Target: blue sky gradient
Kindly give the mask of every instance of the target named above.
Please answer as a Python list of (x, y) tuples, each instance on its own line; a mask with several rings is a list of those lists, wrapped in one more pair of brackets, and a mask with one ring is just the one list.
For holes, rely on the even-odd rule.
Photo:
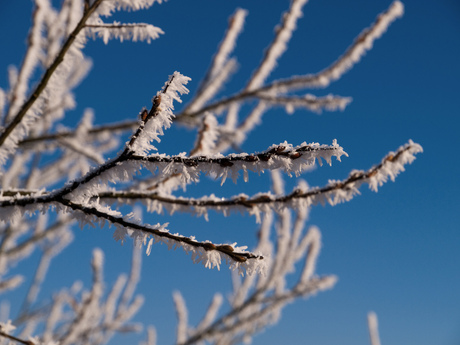
[[(308, 90), (315, 95), (333, 94), (353, 97), (353, 102), (342, 112), (324, 112), (321, 116), (301, 110), (287, 116), (280, 107), (266, 114), (265, 121), (241, 147), (246, 152), (260, 151), (285, 140), (297, 146), (304, 141), (330, 144), (335, 137), (350, 156), (302, 176), (313, 186), (324, 186), (329, 179), (344, 179), (352, 169), (366, 169), (379, 162), (383, 156), (411, 139), (423, 145), (424, 151), (395, 181), (385, 184), (376, 194), (363, 187), (362, 195), (345, 204), (312, 208), (309, 223), (321, 228), (323, 246), (317, 269), (320, 274), (332, 273), (340, 277), (335, 289), (286, 307), (279, 325), (254, 338), (255, 344), (368, 344), (366, 316), (371, 309), (378, 314), (382, 344), (453, 345), (460, 343), (460, 225), (459, 180), (460, 166), (456, 153), (459, 138), (460, 22), (460, 2), (453, 0), (406, 0), (404, 17), (396, 21), (358, 65), (326, 89)], [(227, 26), (227, 20), (237, 7), (248, 8), (249, 14), (235, 52), (240, 65), (238, 72), (220, 95), (238, 92), (261, 59), (263, 51), (273, 37), (273, 30), (289, 1), (211, 1), (170, 0), (149, 10), (118, 15), (114, 19), (130, 22), (149, 22), (163, 29), (166, 34), (150, 44), (112, 41), (106, 46), (99, 40), (89, 42), (84, 52), (93, 59), (93, 70), (76, 91), (78, 107), (65, 118), (68, 125), (77, 124), (84, 108), (94, 108), (98, 124), (134, 118), (175, 70), (192, 78), (191, 93), (196, 89)], [(286, 52), (269, 80), (320, 71), (343, 53), (357, 35), (390, 5), (391, 1), (337, 0), (311, 0), (304, 9), (304, 14)], [(230, 274), (226, 268), (211, 271), (194, 264), (182, 251), (168, 252), (166, 246), (155, 246), (150, 257), (145, 257), (140, 292), (146, 296), (146, 302), (137, 319), (157, 326), (159, 344), (171, 344), (174, 340), (175, 320), (171, 292), (181, 289), (189, 308), (191, 324), (199, 320), (215, 291), (230, 292)], [(121, 246), (111, 239), (112, 230), (85, 229), (75, 233), (76, 240), (53, 265), (41, 295), (45, 298), (62, 286), (70, 286), (76, 278), (90, 282), (89, 265), (92, 248), (100, 246), (106, 253), (106, 279), (109, 285), (120, 271), (129, 270), (130, 245)], [(231, 241), (253, 245), (257, 228), (253, 217), (236, 215), (228, 219), (212, 213), (209, 222), (186, 215), (168, 216), (144, 215), (149, 223), (169, 221), (171, 230), (218, 242)], [(0, 1), (0, 87), (7, 86), (7, 65), (21, 63), (31, 14), (30, 1)], [(248, 183), (212, 182), (190, 187), (189, 192), (196, 195), (213, 193), (223, 196), (241, 192), (251, 195), (269, 188), (269, 177), (251, 174)], [(179, 126), (168, 131), (158, 146), (160, 152), (174, 154), (190, 150), (195, 133)], [(34, 270), (33, 258), (17, 269)], [(69, 272), (68, 267), (76, 258), (83, 263)], [(287, 184), (288, 191), (296, 183), (292, 178)]]

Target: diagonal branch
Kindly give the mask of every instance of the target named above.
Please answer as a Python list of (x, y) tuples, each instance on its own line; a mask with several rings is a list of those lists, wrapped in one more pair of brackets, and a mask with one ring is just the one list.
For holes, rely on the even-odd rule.
[[(60, 207), (64, 206), (65, 213), (69, 209), (78, 212), (79, 216), (77, 217), (82, 225), (86, 223), (92, 224), (96, 221), (103, 223), (106, 221), (119, 227), (113, 236), (117, 239), (123, 241), (128, 229), (139, 231), (146, 236), (144, 241), (150, 236), (154, 237), (149, 244), (149, 248), (153, 243), (153, 239), (167, 243), (171, 246), (180, 246), (187, 252), (191, 251), (194, 252), (193, 260), (198, 261), (202, 261), (208, 267), (220, 266), (221, 260), (221, 255), (223, 254), (235, 262), (235, 267), (239, 267), (238, 264), (244, 264), (250, 259), (255, 259), (262, 260), (263, 256), (244, 251), (244, 247), (236, 248), (232, 245), (224, 244), (215, 244), (209, 241), (201, 242), (191, 238), (177, 234), (172, 234), (161, 226), (151, 226), (134, 222), (122, 217), (120, 213), (110, 210), (95, 203), (87, 204), (80, 204), (67, 199), (58, 194), (49, 194), (45, 196), (34, 198), (29, 198), (28, 201), (33, 200), (34, 207), (42, 209), (53, 205)], [(21, 203), (19, 199), (14, 206), (24, 206), (24, 198)], [(246, 269), (252, 269), (253, 264), (246, 263)], [(213, 256), (211, 252), (217, 252), (218, 256)], [(5, 202), (1, 202), (1, 207), (5, 206)], [(261, 268), (253, 267), (257, 270)]]
[(208, 70), (198, 88), (195, 98), (191, 104), (195, 102), (197, 98), (199, 98), (204, 90), (209, 87), (209, 85), (214, 78), (220, 73), (229, 60), (229, 56), (234, 49), (237, 39), (243, 28), (244, 22), (247, 15), (247, 11), (242, 9), (237, 9), (233, 15), (229, 20), (229, 25), (224, 37), (216, 53), (213, 58)]
[(52, 64), (48, 67), (36, 88), (27, 101), (23, 105), (11, 122), (6, 127), (0, 135), (0, 148), (11, 133), (21, 122), (27, 112), (32, 106), (46, 87), (51, 77), (57, 68), (63, 61), (65, 55), (74, 42), (77, 36), (84, 28), (86, 22), (103, 0), (95, 0), (92, 5), (87, 8), (79, 22), (67, 39)]
[(270, 45), (266, 50), (262, 61), (251, 77), (245, 89), (249, 91), (257, 89), (261, 87), (266, 79), (275, 68), (277, 64), (277, 61), (287, 49), (287, 45), (291, 38), (293, 32), (296, 28), (297, 21), (302, 15), (302, 8), (309, 0), (292, 0), (289, 10), (283, 13), (280, 25), (276, 27), (276, 36)]
[[(226, 255), (236, 262), (244, 263), (249, 259), (263, 259), (263, 256), (258, 255), (248, 252), (240, 251), (236, 251), (233, 246), (225, 244), (221, 245), (217, 245), (210, 242), (201, 242), (191, 238), (177, 234), (172, 234), (161, 226), (155, 227), (140, 224), (127, 220), (123, 217), (117, 216), (104, 211), (99, 207), (82, 205), (63, 198), (58, 198), (55, 201), (73, 210), (82, 212), (86, 216), (93, 216), (100, 220), (106, 220), (115, 225), (119, 225), (125, 229), (139, 230), (143, 233), (151, 235), (158, 240), (164, 240), (179, 244), (181, 246), (187, 251), (192, 248), (199, 249), (203, 249), (205, 251), (215, 251)], [(191, 248), (186, 248), (188, 244)]]
[(331, 65), (318, 73), (294, 77), (287, 79), (276, 81), (269, 85), (263, 87), (261, 91), (269, 91), (277, 89), (283, 89), (290, 90), (300, 88), (326, 87), (333, 81), (340, 79), (342, 75), (352, 68), (355, 64), (359, 62), (366, 52), (372, 48), (374, 41), (382, 36), (392, 22), (403, 15), (404, 7), (400, 1), (394, 1), (388, 9), (379, 15), (376, 20), (370, 27), (363, 30), (357, 37), (349, 48), (345, 52), (342, 56)]
[(21, 344), (28, 345), (35, 345), (35, 343), (33, 341), (27, 340), (22, 339), (8, 334), (4, 332), (0, 329), (0, 337), (3, 337)]

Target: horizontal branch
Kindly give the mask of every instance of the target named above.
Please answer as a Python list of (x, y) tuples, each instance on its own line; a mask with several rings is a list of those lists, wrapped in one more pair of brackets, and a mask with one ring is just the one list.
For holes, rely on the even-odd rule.
[(118, 29), (128, 28), (141, 27), (147, 27), (152, 26), (151, 24), (143, 23), (129, 23), (125, 24), (117, 23), (110, 24), (105, 23), (101, 24), (86, 24), (85, 27), (88, 28), (99, 28)]
[[(291, 96), (274, 96), (264, 93), (259, 94), (251, 93), (245, 93), (245, 95), (241, 95), (242, 99), (246, 98), (256, 97), (269, 103), (286, 107), (288, 110), (299, 107), (302, 107), (312, 111), (320, 111), (324, 109), (331, 111), (339, 109), (342, 110), (351, 102), (351, 98), (347, 97), (333, 96), (329, 95), (324, 97), (316, 97), (311, 95), (307, 95), (303, 97)], [(124, 132), (132, 130), (139, 126), (139, 123), (136, 119), (131, 121), (126, 121), (97, 126), (88, 130), (88, 135), (98, 135), (104, 132)], [(64, 137), (75, 136), (75, 130), (64, 130), (57, 133), (47, 134), (27, 138), (17, 143), (21, 147), (46, 141), (54, 141)], [(205, 107), (197, 111), (196, 115), (202, 115), (208, 110), (215, 110), (215, 106), (211, 104), (211, 108)], [(227, 100), (230, 103), (239, 100), (239, 97)], [(176, 116), (180, 119), (186, 111), (181, 113)], [(224, 105), (227, 103), (225, 100)]]
[[(346, 152), (334, 140), (332, 145), (321, 145), (317, 143), (308, 144), (304, 143), (298, 146), (294, 147), (286, 142), (279, 145), (273, 145), (267, 150), (260, 153), (248, 154), (249, 153), (235, 154), (224, 156), (220, 154), (209, 156), (186, 157), (181, 155), (177, 156), (155, 155), (146, 156), (136, 155), (131, 155), (128, 160), (144, 162), (142, 163), (154, 173), (158, 166), (163, 177), (179, 173), (181, 173), (181, 178), (187, 180), (197, 180), (197, 174), (204, 173), (222, 179), (222, 185), (229, 175), (236, 184), (239, 171), (243, 170), (245, 182), (248, 178), (247, 171), (260, 172), (266, 170), (283, 169), (283, 171), (289, 174), (293, 173), (298, 176), (314, 164), (316, 159), (321, 166), (322, 164), (321, 158), (326, 160), (329, 165), (332, 163), (331, 159), (334, 155), (339, 161), (342, 155), (348, 156)], [(152, 166), (146, 165), (147, 162), (154, 164)]]
[(304, 108), (316, 112), (320, 112), (325, 109), (329, 111), (344, 110), (345, 108), (352, 100), (350, 97), (344, 97), (329, 95), (322, 97), (318, 97), (308, 94), (302, 97), (296, 96), (281, 96), (259, 95), (258, 98), (270, 104), (284, 106), (288, 113), (293, 113), (295, 108)]
[[(17, 206), (24, 206), (55, 201), (62, 197), (67, 196), (82, 186), (101, 179), (105, 172), (117, 174), (111, 170), (121, 169), (120, 174), (126, 174), (128, 169), (121, 163), (132, 161), (147, 163), (153, 163), (153, 167), (148, 167), (154, 172), (161, 163), (165, 165), (161, 172), (163, 177), (177, 173), (177, 168), (171, 167), (171, 163), (182, 167), (182, 173), (187, 172), (189, 177), (200, 172), (210, 173), (222, 178), (224, 183), (230, 169), (232, 177), (236, 179), (238, 170), (262, 171), (266, 169), (272, 169), (282, 168), (288, 173), (298, 174), (314, 163), (316, 158), (321, 165), (321, 157), (330, 164), (333, 156), (340, 160), (341, 155), (347, 155), (339, 145), (334, 141), (333, 145), (305, 144), (294, 147), (290, 144), (274, 145), (268, 150), (255, 154), (233, 154), (226, 156), (209, 157), (205, 156), (190, 157), (178, 156), (154, 155), (147, 156), (134, 154), (130, 148), (144, 129), (141, 125), (138, 130), (133, 136), (123, 152), (116, 158), (109, 161), (80, 178), (52, 193), (43, 192), (39, 191), (35, 192), (27, 190), (8, 190), (2, 191), (2, 197), (12, 197), (5, 200), (0, 200), (0, 207)], [(151, 111), (149, 116), (154, 116), (155, 110)]]
[(276, 196), (270, 193), (259, 193), (252, 197), (241, 195), (228, 199), (211, 196), (206, 196), (198, 199), (192, 198), (177, 197), (155, 193), (132, 191), (107, 191), (101, 192), (96, 196), (102, 199), (117, 199), (124, 202), (146, 200), (154, 203), (149, 204), (149, 209), (160, 211), (163, 206), (172, 211), (190, 212), (206, 216), (208, 208), (226, 214), (233, 209), (243, 208), (253, 211), (262, 206), (275, 211), (287, 207), (295, 207), (300, 203), (308, 206), (326, 202), (332, 205), (345, 201), (349, 201), (355, 195), (359, 193), (358, 188), (366, 182), (372, 190), (376, 191), (378, 186), (383, 184), (389, 177), (393, 180), (398, 173), (404, 170), (404, 165), (412, 162), (416, 154), (422, 151), (421, 145), (411, 142), (384, 157), (381, 163), (366, 171), (354, 171), (350, 173), (349, 177), (341, 181), (334, 181), (323, 187), (306, 190), (299, 188), (286, 195)]
[[(102, 125), (92, 128), (88, 130), (88, 135), (98, 135), (103, 132), (109, 132), (113, 134), (115, 132), (120, 132), (131, 131), (139, 126), (139, 122), (136, 120), (131, 121), (126, 121)], [(46, 134), (34, 137), (29, 137), (23, 140), (18, 143), (19, 146), (25, 146), (30, 144), (34, 144), (45, 141), (52, 141), (57, 140), (63, 138), (75, 136), (76, 130), (63, 130), (56, 133)]]
[(110, 24), (101, 22), (99, 23), (86, 24), (84, 28), (90, 29), (91, 32), (102, 38), (106, 45), (111, 38), (119, 38), (122, 43), (124, 39), (131, 39), (134, 41), (141, 40), (145, 40), (149, 43), (153, 40), (157, 39), (160, 35), (165, 33), (161, 29), (150, 24), (144, 23), (125, 23), (115, 22)]
[[(334, 181), (321, 188), (312, 188), (308, 190), (296, 189), (288, 195), (276, 196), (270, 193), (260, 193), (252, 197), (242, 195), (227, 199), (208, 196), (197, 199), (191, 198), (176, 197), (154, 193), (134, 191), (105, 191), (98, 193), (95, 197), (106, 199), (133, 200), (148, 200), (164, 204), (174, 205), (185, 211), (191, 208), (209, 208), (225, 211), (229, 208), (236, 207), (253, 208), (262, 205), (269, 205), (272, 209), (301, 199), (307, 200), (308, 205), (327, 202), (332, 205), (349, 200), (357, 193), (361, 184), (366, 183), (376, 192), (378, 186), (383, 184), (389, 177), (393, 180), (398, 173), (404, 170), (404, 165), (412, 162), (415, 158), (415, 154), (422, 152), (422, 146), (411, 141), (409, 143), (401, 147), (395, 152), (391, 152), (383, 158), (381, 163), (366, 171), (352, 171), (347, 179), (340, 181)], [(36, 191), (22, 190), (6, 190), (2, 192), (3, 197), (15, 197), (14, 199), (0, 201), (0, 207), (15, 206), (25, 206), (33, 203), (54, 201), (51, 194), (43, 194), (31, 198), (32, 193), (40, 193)], [(171, 157), (167, 159), (177, 160), (184, 165), (192, 165), (197, 162), (193, 158)], [(229, 161), (217, 159), (215, 163), (225, 165), (232, 162), (229, 157)], [(255, 157), (248, 155), (237, 158), (244, 161), (246, 157)]]

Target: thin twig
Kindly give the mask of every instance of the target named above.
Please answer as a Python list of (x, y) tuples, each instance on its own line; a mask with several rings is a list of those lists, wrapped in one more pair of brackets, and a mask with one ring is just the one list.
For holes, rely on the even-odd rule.
[(20, 338), (10, 335), (0, 330), (0, 336), (1, 336), (8, 339), (12, 340), (25, 345), (35, 345), (35, 343), (34, 342), (29, 340), (29, 341), (24, 340)]

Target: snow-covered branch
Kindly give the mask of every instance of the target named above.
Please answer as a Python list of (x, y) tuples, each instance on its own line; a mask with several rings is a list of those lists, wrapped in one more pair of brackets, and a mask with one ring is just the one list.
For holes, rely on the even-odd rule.
[(159, 28), (147, 23), (124, 23), (116, 22), (109, 24), (101, 22), (96, 24), (88, 24), (84, 27), (88, 28), (91, 33), (90, 35), (102, 38), (104, 43), (107, 44), (112, 39), (119, 39), (122, 43), (124, 40), (141, 41), (145, 41), (149, 43), (153, 40), (158, 39), (160, 35), (165, 33)]
[(237, 63), (235, 58), (229, 58), (236, 45), (236, 41), (243, 28), (244, 23), (247, 11), (241, 9), (237, 9), (234, 15), (230, 18), (228, 29), (213, 59), (205, 76), (201, 82), (196, 94), (192, 101), (187, 106), (184, 110), (186, 112), (193, 112), (199, 110), (207, 102), (214, 97), (234, 72), (236, 68)]
[(307, 93), (304, 97), (292, 96), (276, 96), (260, 95), (258, 98), (272, 105), (279, 105), (285, 107), (287, 113), (292, 114), (296, 109), (301, 108), (320, 113), (324, 109), (330, 111), (344, 110), (347, 105), (351, 103), (352, 99), (349, 97), (344, 97), (329, 95), (322, 97), (317, 97)]
[(70, 34), (52, 63), (47, 69), (33, 92), (21, 107), (4, 129), (0, 135), (0, 165), (4, 164), (9, 154), (13, 153), (19, 140), (23, 139), (28, 132), (27, 126), (19, 127), (16, 134), (12, 133), (18, 126), (44, 90), (56, 70), (63, 61), (66, 54), (73, 45), (79, 34), (84, 28), (87, 21), (96, 10), (103, 0), (95, 0), (87, 9), (71, 34)]
[(256, 70), (251, 77), (248, 84), (244, 90), (252, 91), (261, 87), (264, 83), (266, 79), (275, 68), (278, 60), (287, 49), (287, 45), (291, 38), (293, 32), (296, 28), (297, 21), (302, 15), (302, 8), (309, 0), (292, 0), (290, 6), (289, 10), (282, 15), (282, 20), (279, 26), (276, 27), (276, 35), (273, 41), (265, 52), (264, 58)]
[(330, 66), (316, 74), (312, 74), (303, 76), (298, 76), (287, 79), (278, 80), (262, 88), (261, 91), (284, 90), (324, 87), (328, 86), (330, 83), (339, 79), (357, 63), (361, 60), (365, 53), (371, 49), (375, 41), (383, 35), (391, 24), (394, 21), (402, 16), (404, 12), (404, 6), (400, 1), (395, 0), (387, 10), (379, 15), (374, 23), (370, 27), (363, 30), (341, 57)]
[[(112, 135), (134, 130), (138, 128), (139, 125), (138, 121), (124, 121), (103, 125), (95, 126), (89, 129), (87, 134), (92, 137), (103, 137), (106, 135)], [(68, 129), (62, 129), (55, 133), (46, 134), (28, 137), (20, 141), (18, 144), (19, 147), (29, 150), (32, 150), (38, 146), (36, 145), (45, 142), (53, 142), (60, 139), (64, 138), (75, 137), (77, 131)], [(55, 143), (54, 143), (54, 147), (60, 145)]]
[(21, 194), (14, 191), (5, 191), (4, 195), (14, 195), (12, 199), (0, 200), (0, 207), (23, 206), (56, 201), (60, 202), (60, 198), (70, 195), (75, 199), (79, 194), (83, 193), (88, 197), (98, 195), (91, 191), (95, 182), (123, 180), (129, 179), (133, 174), (129, 175), (130, 170), (135, 171), (139, 165), (124, 165), (125, 162), (141, 162), (154, 173), (158, 168), (163, 178), (180, 172), (185, 179), (198, 181), (198, 174), (205, 173), (222, 179), (223, 184), (229, 175), (236, 181), (241, 169), (244, 174), (244, 180), (248, 181), (248, 171), (261, 172), (267, 170), (281, 169), (288, 174), (294, 174), (298, 176), (309, 169), (317, 159), (320, 166), (323, 158), (329, 164), (333, 163), (331, 158), (335, 156), (339, 161), (342, 155), (347, 155), (334, 139), (333, 145), (321, 145), (317, 143), (308, 144), (304, 143), (294, 147), (286, 142), (279, 145), (274, 145), (264, 152), (252, 154), (232, 154), (227, 156), (217, 155), (213, 157), (201, 156), (193, 157), (158, 155), (143, 156), (132, 153), (131, 148), (144, 130), (140, 129), (132, 137), (125, 150), (116, 159), (109, 161), (86, 175), (61, 189), (50, 194), (43, 194), (39, 191), (34, 195), (21, 198)]
[(289, 175), (294, 174), (298, 176), (309, 169), (315, 162), (316, 159), (321, 166), (323, 158), (329, 165), (333, 164), (331, 158), (335, 156), (339, 162), (342, 155), (348, 156), (334, 139), (333, 145), (321, 145), (317, 143), (308, 144), (304, 143), (295, 147), (285, 142), (278, 145), (273, 145), (267, 150), (260, 153), (248, 154), (248, 153), (224, 155), (219, 154), (211, 156), (200, 156), (194, 157), (155, 155), (143, 156), (133, 155), (129, 157), (129, 160), (138, 161), (142, 161), (147, 168), (153, 172), (158, 168), (162, 176), (165, 177), (180, 173), (184, 182), (193, 181), (198, 181), (198, 174), (203, 173), (221, 179), (222, 185), (229, 175), (235, 183), (239, 175), (239, 171), (243, 171), (245, 181), (248, 181), (248, 170), (259, 173), (268, 170), (281, 169)]
[(254, 260), (263, 260), (263, 256), (244, 251), (246, 247), (235, 247), (235, 244), (231, 245), (223, 244), (214, 244), (208, 241), (202, 242), (197, 241), (194, 237), (188, 237), (177, 234), (172, 234), (164, 227), (168, 224), (152, 226), (138, 223), (121, 216), (118, 212), (111, 211), (96, 204), (89, 206), (80, 205), (62, 198), (59, 202), (68, 208), (81, 213), (80, 219), (81, 224), (93, 224), (98, 223), (102, 225), (106, 220), (117, 227), (113, 237), (117, 240), (123, 242), (128, 234), (129, 229), (136, 231), (130, 235), (134, 238), (139, 238), (140, 243), (146, 244), (148, 239), (147, 249), (147, 253), (150, 253), (151, 247), (154, 243), (161, 242), (166, 243), (170, 248), (181, 247), (187, 252), (193, 252), (192, 259), (196, 262), (201, 262), (208, 268), (220, 267), (223, 258), (226, 262), (227, 257), (233, 260), (232, 269), (239, 268), (242, 273), (244, 268), (248, 269), (248, 273), (262, 270), (261, 265), (248, 264), (239, 264)]

